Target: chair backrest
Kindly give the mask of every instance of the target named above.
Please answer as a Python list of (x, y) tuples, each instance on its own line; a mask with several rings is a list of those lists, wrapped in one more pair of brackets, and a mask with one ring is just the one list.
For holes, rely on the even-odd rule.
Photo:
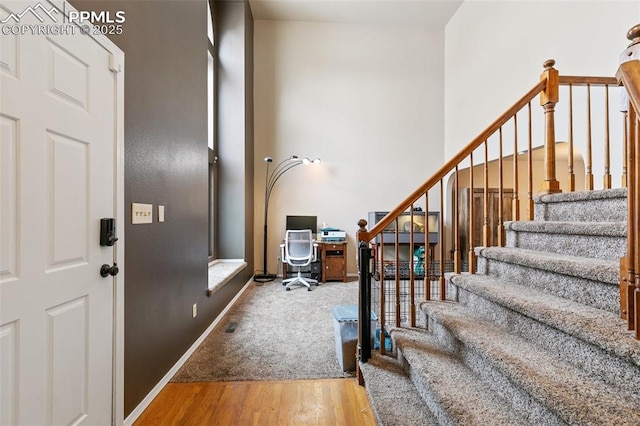
[(304, 230), (287, 230), (285, 238), (285, 261), (291, 265), (304, 266), (311, 263), (313, 254), (313, 244), (312, 233), (310, 229)]

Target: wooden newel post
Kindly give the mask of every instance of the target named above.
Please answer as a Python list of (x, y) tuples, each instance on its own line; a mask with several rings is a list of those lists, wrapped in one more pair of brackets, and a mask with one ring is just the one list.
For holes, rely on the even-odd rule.
[(543, 65), (545, 70), (541, 75), (541, 80), (546, 80), (546, 85), (545, 89), (540, 96), (540, 101), (541, 105), (544, 109), (546, 130), (545, 135), (545, 179), (541, 186), (541, 194), (548, 194), (561, 192), (559, 183), (556, 179), (555, 132), (555, 119), (554, 121), (555, 106), (559, 99), (559, 72), (553, 67), (555, 64), (555, 60), (546, 60)]
[[(370, 289), (368, 285), (368, 277), (369, 271), (363, 271), (363, 262), (368, 262), (367, 257), (361, 254), (361, 246), (365, 244), (368, 245), (369, 237), (366, 227), (368, 222), (364, 219), (360, 219), (357, 224), (359, 228), (356, 234), (357, 247), (356, 252), (358, 268), (358, 280), (359, 284), (358, 295), (358, 318), (359, 322), (358, 329), (358, 344), (356, 350), (356, 375), (359, 385), (364, 386), (365, 384), (364, 377), (360, 368), (360, 361), (365, 362), (370, 358), (371, 346), (368, 338), (363, 339), (363, 335), (366, 336), (370, 335), (370, 323), (368, 320), (370, 316)], [(361, 326), (367, 325), (364, 330)], [(362, 320), (367, 317), (367, 322)]]
[[(631, 108), (635, 114), (630, 114), (630, 118), (634, 124), (632, 129), (630, 128), (629, 135), (632, 139), (631, 143), (635, 144), (635, 154), (632, 160), (635, 166), (635, 172), (633, 188), (634, 207), (633, 220), (635, 223), (634, 253), (633, 262), (633, 271), (635, 275), (635, 290), (633, 294), (634, 299), (633, 304), (634, 308), (633, 317), (633, 327), (636, 339), (640, 339), (640, 240), (637, 233), (640, 228), (640, 162), (639, 158), (640, 150), (640, 112), (637, 104)], [(625, 52), (628, 60), (632, 58), (636, 63), (640, 62), (640, 23), (631, 28), (627, 33), (627, 37), (630, 43)], [(637, 81), (640, 79), (640, 73), (635, 67), (634, 80)], [(638, 91), (635, 89), (635, 98), (638, 99)], [(628, 199), (632, 196), (628, 193)], [(627, 220), (631, 220), (630, 216)]]
[[(625, 131), (626, 181), (628, 190), (627, 203), (628, 207), (627, 230), (627, 255), (620, 259), (620, 305), (621, 317), (627, 320), (629, 330), (635, 330), (635, 337), (640, 340), (640, 241), (637, 234), (640, 227), (640, 163), (638, 159), (640, 151), (640, 122), (638, 118), (639, 108), (630, 100), (640, 98), (640, 93), (636, 85), (632, 84), (624, 87), (621, 111), (625, 114)], [(620, 55), (620, 66), (616, 75), (619, 83), (640, 80), (640, 71), (638, 71), (638, 61), (640, 61), (640, 23), (628, 31), (627, 38), (631, 42), (625, 51)]]
[[(358, 229), (356, 232), (356, 245), (359, 246), (360, 242), (365, 241), (368, 245), (369, 239), (369, 231), (367, 230), (367, 226), (368, 222), (364, 219), (360, 219), (357, 223)], [(356, 261), (359, 266), (359, 251), (357, 248), (356, 253)], [(362, 273), (358, 269), (358, 274)]]
[(359, 228), (356, 234), (356, 240), (357, 242), (364, 241), (369, 241), (368, 235), (368, 231), (366, 227), (368, 223), (365, 219), (360, 219), (357, 224)]

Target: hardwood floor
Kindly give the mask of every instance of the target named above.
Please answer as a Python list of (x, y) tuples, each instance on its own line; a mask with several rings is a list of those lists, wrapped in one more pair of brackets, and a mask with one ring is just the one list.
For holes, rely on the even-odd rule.
[(377, 424), (364, 388), (358, 385), (356, 379), (321, 379), (315, 380), (257, 381), (196, 383), (169, 383), (165, 387), (138, 419), (133, 426), (184, 425), (357, 425), (368, 426)]

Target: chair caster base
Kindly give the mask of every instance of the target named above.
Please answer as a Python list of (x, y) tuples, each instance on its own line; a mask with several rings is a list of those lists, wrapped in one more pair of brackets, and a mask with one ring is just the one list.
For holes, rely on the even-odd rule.
[(292, 289), (288, 287), (287, 286), (286, 291), (290, 291)]

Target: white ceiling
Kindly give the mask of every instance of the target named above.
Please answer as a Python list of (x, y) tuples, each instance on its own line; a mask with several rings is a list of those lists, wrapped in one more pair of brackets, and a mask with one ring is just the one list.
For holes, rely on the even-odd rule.
[(255, 20), (285, 20), (369, 24), (417, 25), (428, 27), (444, 27), (464, 0), (248, 0)]

